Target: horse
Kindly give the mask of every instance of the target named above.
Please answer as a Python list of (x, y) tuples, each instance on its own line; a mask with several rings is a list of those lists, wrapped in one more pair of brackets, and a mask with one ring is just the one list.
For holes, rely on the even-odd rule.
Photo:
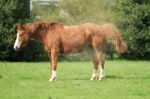
[(15, 41), (14, 48), (17, 51), (21, 49), (24, 44), (28, 43), (30, 39), (34, 39), (40, 41), (42, 44), (49, 57), (51, 66), (51, 76), (49, 80), (49, 81), (53, 81), (56, 80), (57, 64), (58, 55), (61, 54), (78, 53), (88, 49), (90, 49), (92, 53), (93, 59), (92, 57), (93, 63), (93, 72), (90, 80), (101, 80), (105, 77), (104, 72), (104, 65), (105, 61), (104, 56), (104, 48), (106, 41), (110, 39), (112, 40), (116, 50), (119, 53), (124, 53), (127, 49), (127, 45), (123, 40), (120, 33), (115, 26), (109, 23), (101, 24), (100, 25), (92, 23), (87, 23), (79, 25), (67, 26), (61, 23), (53, 22), (54, 23), (40, 22), (32, 22), (34, 23), (19, 24), (18, 23), (16, 27), (17, 29), (17, 36)]

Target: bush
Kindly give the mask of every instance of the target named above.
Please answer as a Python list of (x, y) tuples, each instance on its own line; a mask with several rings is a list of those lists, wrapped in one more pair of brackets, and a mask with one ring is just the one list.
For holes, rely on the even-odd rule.
[(139, 59), (150, 59), (150, 2), (147, 0), (117, 0), (116, 3), (115, 7), (115, 11), (117, 12), (120, 17), (117, 23), (119, 27), (120, 27), (123, 32), (123, 36), (124, 36), (127, 42), (129, 47), (128, 51), (129, 52), (124, 55), (126, 58)]
[(0, 3), (0, 36), (1, 34), (0, 38), (1, 42), (0, 43), (0, 60), (15, 60), (19, 53), (15, 52), (13, 49), (13, 45), (15, 41), (16, 33), (15, 28), (17, 23), (24, 23), (28, 21), (30, 17), (30, 0), (1, 0)]

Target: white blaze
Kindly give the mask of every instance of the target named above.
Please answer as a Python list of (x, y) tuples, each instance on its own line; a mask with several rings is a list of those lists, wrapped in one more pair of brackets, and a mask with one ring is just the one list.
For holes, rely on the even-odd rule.
[(17, 37), (15, 41), (14, 48), (15, 50), (19, 42), (19, 33), (17, 33)]

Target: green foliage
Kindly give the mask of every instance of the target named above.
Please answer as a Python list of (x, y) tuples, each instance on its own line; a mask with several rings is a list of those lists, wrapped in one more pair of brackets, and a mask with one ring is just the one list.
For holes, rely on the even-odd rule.
[(128, 43), (129, 49), (127, 54), (126, 55), (127, 58), (144, 59), (150, 59), (150, 4), (149, 0), (116, 0), (115, 10), (120, 17), (118, 20), (118, 26), (122, 29), (123, 33), (123, 34), (125, 38)]
[(29, 19), (30, 8), (29, 7), (29, 0), (1, 0), (0, 3), (0, 36), (1, 34), (0, 39), (1, 40), (0, 47), (0, 60), (7, 59), (11, 59), (9, 58), (13, 56), (13, 45), (16, 34), (15, 36), (15, 29), (16, 23), (20, 22), (24, 22), (28, 19)]
[(61, 17), (61, 21), (67, 24), (80, 24), (88, 22), (98, 23), (111, 22), (112, 22), (114, 14), (110, 11), (109, 7), (111, 7), (111, 0), (105, 1), (107, 0), (65, 0), (58, 6), (62, 9), (67, 13), (69, 14), (65, 16), (67, 17)]
[(0, 3), (0, 36), (1, 34), (0, 38), (1, 42), (0, 43), (0, 60), (31, 60), (35, 55), (36, 52), (37, 54), (36, 48), (39, 48), (32, 45), (36, 44), (32, 42), (31, 42), (26, 50), (23, 49), (21, 52), (15, 52), (13, 48), (13, 45), (15, 41), (16, 35), (16, 33), (15, 28), (17, 23), (24, 23), (28, 22), (28, 21), (30, 17), (30, 0), (1, 0)]
[(106, 22), (112, 22), (114, 19), (114, 14), (111, 12), (110, 7), (112, 7), (112, 2), (111, 0), (105, 1), (107, 0), (93, 0), (95, 1), (89, 0), (65, 0), (58, 2), (58, 4), (52, 3), (51, 3), (47, 5), (41, 5), (37, 2), (35, 2), (33, 3), (33, 7), (32, 11), (31, 11), (34, 18), (39, 21), (55, 21), (62, 22), (66, 24), (72, 25), (73, 24), (79, 24), (87, 22), (101, 23)]
[(33, 16), (33, 21), (41, 21), (54, 22), (52, 21), (57, 22), (59, 19), (59, 9), (54, 3), (50, 3), (46, 5), (40, 5), (39, 2), (33, 2), (33, 8), (31, 12), (32, 18)]

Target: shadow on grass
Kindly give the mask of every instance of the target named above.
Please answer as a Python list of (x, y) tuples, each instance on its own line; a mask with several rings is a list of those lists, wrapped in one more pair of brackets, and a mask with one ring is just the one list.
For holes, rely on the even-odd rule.
[(20, 77), (20, 79), (25, 80), (38, 80), (40, 78), (36, 77), (24, 76), (22, 77)]
[(1, 74), (0, 77), (1, 80), (3, 78)]
[[(111, 80), (119, 79), (117, 80), (122, 79), (127, 79), (125, 80), (134, 79), (139, 79), (143, 80), (146, 79), (150, 79), (150, 76), (141, 77), (137, 76), (122, 76), (110, 75), (106, 75), (106, 77), (102, 80), (109, 79), (113, 79)], [(83, 78), (59, 78), (59, 80), (66, 81), (71, 80), (84, 81), (88, 81), (91, 79), (87, 77)]]
[(143, 77), (133, 76), (125, 76), (127, 77), (119, 76), (108, 75), (104, 78), (107, 79), (150, 79), (150, 76)]
[(125, 79), (125, 77), (118, 76), (108, 75), (104, 78), (107, 79)]
[[(110, 75), (106, 75), (106, 76), (103, 80), (107, 79), (105, 80), (109, 79), (110, 80), (117, 80), (118, 79), (119, 80), (124, 79), (128, 80), (133, 79), (142, 79), (140, 80), (150, 79), (150, 76), (141, 77), (143, 76), (139, 77), (141, 76), (122, 76)], [(57, 78), (58, 80), (63, 81), (90, 81), (90, 77), (86, 77), (82, 78)], [(22, 76), (24, 77), (20, 77), (20, 79), (25, 80), (37, 80), (41, 79), (41, 78), (30, 76), (32, 77), (28, 76)], [(3, 78), (0, 74), (0, 79), (2, 79)]]
[(87, 81), (91, 79), (89, 78), (59, 78), (59, 80), (66, 81), (71, 80), (69, 81), (74, 80), (83, 81)]

